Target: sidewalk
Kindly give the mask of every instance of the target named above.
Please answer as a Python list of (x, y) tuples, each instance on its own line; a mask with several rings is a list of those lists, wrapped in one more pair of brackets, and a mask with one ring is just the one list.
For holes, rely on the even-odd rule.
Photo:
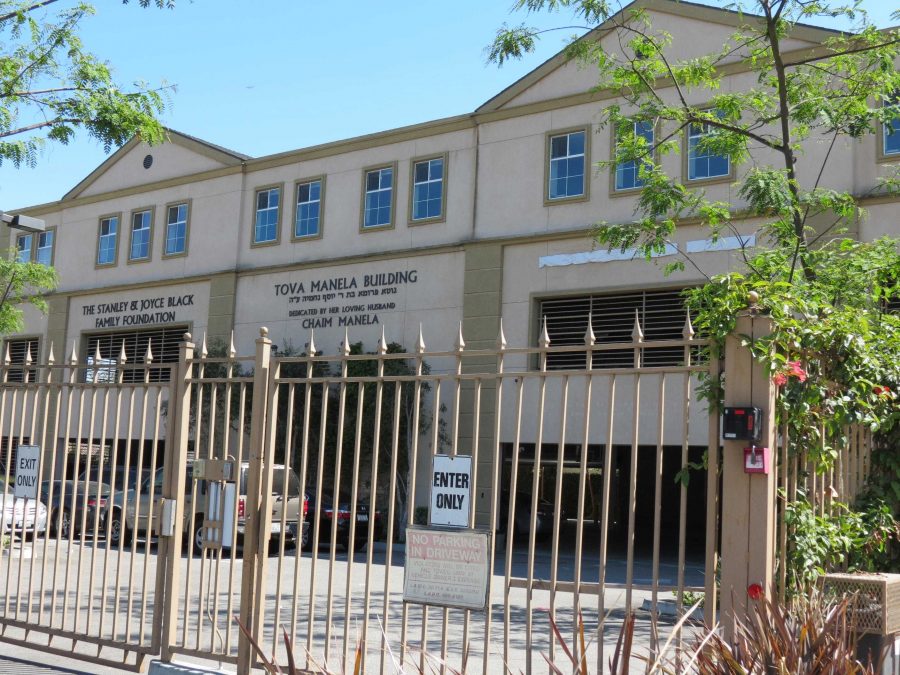
[[(115, 668), (106, 667), (91, 663), (67, 658), (38, 650), (28, 649), (13, 645), (0, 644), (0, 675), (115, 675), (122, 672), (130, 672)], [(14, 652), (14, 656), (8, 655)]]

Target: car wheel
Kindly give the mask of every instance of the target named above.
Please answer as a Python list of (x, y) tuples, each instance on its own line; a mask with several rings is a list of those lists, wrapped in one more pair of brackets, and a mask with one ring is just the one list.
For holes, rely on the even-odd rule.
[(305, 550), (307, 549), (309, 544), (310, 539), (310, 535), (309, 531), (310, 529), (307, 525), (307, 527), (302, 528), (302, 533), (300, 536), (300, 547)]
[[(53, 522), (56, 529), (57, 538), (63, 539), (67, 539), (70, 535), (72, 524), (71, 516), (68, 510), (63, 509), (60, 513), (54, 514)], [(57, 522), (57, 516), (59, 516), (59, 520)]]
[(203, 551), (203, 545), (205, 540), (203, 524), (204, 520), (202, 514), (196, 514), (194, 529), (191, 538), (191, 547), (193, 552), (198, 555), (201, 555)]
[(112, 513), (109, 525), (109, 543), (113, 546), (130, 543), (132, 537), (132, 533), (123, 519), (121, 510), (115, 510)]

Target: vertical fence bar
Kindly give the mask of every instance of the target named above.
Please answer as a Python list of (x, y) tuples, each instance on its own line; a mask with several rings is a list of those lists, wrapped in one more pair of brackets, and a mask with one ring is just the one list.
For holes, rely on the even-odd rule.
[[(315, 352), (314, 336), (312, 330), (307, 348), (308, 359), (306, 363), (306, 381), (304, 385), (304, 400), (301, 443), (300, 474), (300, 496), (301, 502), (298, 510), (297, 525), (297, 559), (294, 570), (293, 591), (293, 599), (291, 612), (290, 631), (292, 645), (297, 643), (297, 632), (298, 602), (300, 595), (299, 583), (303, 548), (303, 527), (310, 528), (309, 524), (305, 522), (305, 516), (307, 500), (307, 479), (309, 436), (312, 396), (314, 386), (311, 381), (314, 374)], [(314, 601), (315, 595), (313, 589), (308, 589), (308, 595), (310, 604)]]
[[(324, 664), (327, 668), (330, 655), (333, 607), (334, 570), (336, 557), (338, 515), (339, 511), (339, 498), (341, 471), (343, 451), (343, 444), (348, 368), (348, 358), (350, 351), (349, 334), (345, 328), (345, 335), (341, 350), (341, 373), (339, 385), (337, 436), (335, 447), (334, 471), (332, 505), (332, 515), (327, 595), (325, 626), (325, 660)], [(353, 476), (354, 482), (358, 478)]]
[[(387, 637), (389, 629), (390, 585), (393, 547), (394, 525), (394, 511), (396, 496), (398, 461), (399, 450), (400, 416), (402, 401), (402, 386), (401, 382), (395, 382), (395, 389), (393, 428), (392, 432), (389, 492), (388, 498), (386, 544), (382, 618), (382, 630), (380, 655), (379, 672), (384, 674), (385, 664), (385, 656), (388, 648)], [(375, 513), (370, 510), (369, 515), (370, 523), (369, 546), (370, 556), (373, 548), (373, 532)]]
[(593, 378), (592, 370), (593, 364), (593, 346), (596, 340), (592, 327), (591, 313), (588, 312), (586, 332), (584, 336), (585, 354), (585, 376), (582, 438), (579, 461), (579, 480), (576, 524), (573, 611), (574, 622), (573, 629), (573, 638), (574, 652), (582, 669), (587, 669), (586, 654), (581, 652), (578, 638), (583, 626), (581, 601), (582, 585), (582, 564), (584, 529), (584, 511), (588, 477), (588, 460), (590, 440), (590, 426)]
[(605, 607), (605, 599), (608, 545), (609, 515), (609, 509), (613, 453), (616, 385), (616, 375), (612, 374), (609, 379), (608, 400), (609, 402), (606, 443), (604, 451), (604, 462), (602, 478), (601, 515), (601, 524), (599, 548), (598, 613), (597, 639), (598, 647), (598, 658), (597, 673), (601, 675), (606, 672), (605, 659), (604, 631), (606, 618)]
[(314, 629), (315, 609), (316, 570), (318, 556), (321, 518), (322, 491), (324, 476), (324, 468), (329, 399), (329, 386), (328, 382), (322, 382), (322, 411), (320, 423), (315, 499), (314, 511), (315, 521), (312, 525), (312, 540), (310, 571), (310, 600), (308, 610), (308, 627), (306, 649), (306, 666), (309, 670)]
[[(651, 614), (652, 626), (656, 626), (659, 617), (658, 609), (660, 551), (662, 499), (663, 452), (665, 417), (665, 400), (666, 376), (663, 372), (660, 376), (659, 389), (659, 426), (656, 450), (654, 484), (654, 515), (653, 524)], [(651, 635), (651, 647), (654, 657), (658, 656), (659, 650), (659, 638), (657, 629), (653, 628)], [(679, 560), (683, 555), (683, 551), (679, 550)]]
[[(184, 487), (186, 476), (186, 463), (189, 434), (191, 394), (192, 388), (190, 380), (194, 347), (189, 333), (185, 333), (183, 341), (180, 346), (177, 374), (170, 388), (170, 412), (174, 418), (169, 437), (171, 458), (166, 464), (164, 479), (164, 496), (168, 499), (174, 499), (174, 522), (173, 537), (163, 538), (158, 547), (158, 562), (165, 565), (165, 582), (163, 588), (162, 608), (159, 614), (162, 622), (161, 641), (161, 657), (164, 662), (171, 662), (174, 655), (178, 621), (180, 576), (181, 572), (181, 542), (183, 533)], [(152, 356), (144, 362), (149, 365)]]
[[(676, 604), (676, 613), (678, 617), (682, 616), (684, 609), (685, 566), (686, 550), (687, 510), (687, 494), (688, 486), (683, 479), (678, 485), (679, 501), (678, 549)], [(683, 399), (682, 418), (683, 433), (680, 462), (680, 471), (689, 471), (690, 420), (692, 391), (691, 387), (692, 379), (692, 373), (688, 370), (684, 375), (682, 394)], [(690, 368), (693, 362), (692, 345), (694, 334), (689, 310), (687, 311), (682, 336), (685, 341), (683, 353), (684, 366)], [(682, 648), (682, 630), (680, 626), (677, 631), (678, 650)], [(679, 671), (681, 663), (679, 659), (678, 663)]]
[[(537, 425), (533, 462), (531, 505), (529, 524), (529, 534), (526, 591), (526, 675), (531, 675), (533, 671), (533, 595), (536, 540), (536, 522), (540, 490), (540, 479), (542, 468), (542, 451), (544, 420), (544, 410), (546, 386), (547, 357), (550, 341), (547, 329), (547, 322), (545, 316), (539, 341), (540, 355), (539, 354), (538, 407), (536, 415)], [(516, 497), (514, 493), (510, 495), (510, 512), (514, 512)]]
[[(558, 579), (560, 518), (562, 495), (562, 483), (565, 458), (565, 450), (569, 378), (565, 375), (562, 379), (562, 394), (560, 402), (560, 432), (557, 451), (556, 477), (554, 494), (556, 507), (553, 511), (553, 521), (551, 551), (551, 582), (549, 615), (552, 620), (556, 622), (556, 599)], [(552, 664), (555, 658), (554, 651), (555, 639), (552, 631), (550, 631), (549, 658)]]
[(787, 533), (786, 510), (788, 502), (788, 492), (790, 464), (789, 427), (786, 421), (782, 429), (780, 449), (780, 492), (778, 500), (781, 506), (780, 510), (781, 514), (779, 521), (779, 542), (778, 546), (779, 556), (779, 600), (783, 602), (786, 598), (787, 572)]
[[(268, 338), (268, 330), (262, 327), (256, 341), (250, 437), (248, 480), (245, 514), (245, 528), (241, 593), (240, 619), (245, 628), (258, 640), (261, 635), (263, 616), (263, 598), (257, 594), (260, 587), (264, 588), (265, 566), (259, 567), (258, 547), (263, 534), (259, 530), (268, 524), (265, 514), (260, 514), (262, 497), (266, 426), (266, 406), (268, 402), (269, 370), (271, 355), (271, 342)], [(253, 649), (247, 636), (242, 631), (238, 637), (238, 672), (250, 672), (253, 662)]]
[[(136, 527), (132, 534), (130, 542), (127, 541), (127, 524), (126, 515), (128, 511), (128, 499), (129, 491), (123, 492), (122, 508), (119, 514), (120, 525), (119, 530), (119, 561), (126, 545), (130, 547), (128, 581), (128, 593), (126, 609), (125, 634), (126, 638), (131, 635), (132, 612), (135, 586), (135, 563), (137, 555)], [(136, 477), (134, 493), (134, 522), (136, 526), (140, 522), (141, 514), (141, 495), (146, 435), (146, 427), (143, 423), (140, 428), (138, 452), (136, 464)], [(146, 386), (149, 381), (149, 365), (153, 359), (149, 341), (148, 350), (145, 356), (144, 389), (142, 411), (143, 416), (149, 404), (149, 387)], [(126, 474), (129, 467), (130, 452), (126, 460)], [(164, 560), (164, 553), (160, 552), (157, 557)], [(164, 541), (161, 547), (163, 552), (167, 550)], [(187, 599), (184, 604), (187, 608)]]
[(501, 317), (496, 344), (497, 359), (493, 429), (493, 437), (491, 446), (492, 458), (492, 468), (490, 496), (491, 501), (489, 523), (491, 533), (488, 556), (489, 569), (487, 591), (488, 600), (484, 626), (484, 655), (482, 667), (482, 675), (489, 675), (491, 646), (492, 617), (493, 611), (492, 595), (498, 524), (498, 512), (500, 500), (500, 478), (502, 466), (501, 444), (502, 430), (501, 422), (504, 363), (504, 353), (507, 345)]
[[(716, 579), (718, 563), (719, 481), (719, 417), (716, 411), (709, 411), (708, 422), (706, 513), (705, 562), (704, 571), (704, 621), (709, 627), (717, 622), (717, 594), (718, 584)], [(720, 383), (720, 370), (719, 357), (714, 348), (710, 346), (709, 361), (709, 379), (715, 386)]]
[(637, 481), (638, 458), (639, 452), (640, 411), (641, 365), (641, 345), (644, 336), (639, 323), (638, 311), (635, 309), (635, 321), (632, 333), (633, 351), (634, 383), (632, 413), (633, 417), (629, 474), (628, 501), (628, 523), (626, 565), (626, 614), (630, 614), (632, 610), (632, 588), (634, 576), (634, 552), (636, 517)]
[(504, 614), (503, 637), (503, 661), (508, 664), (510, 660), (510, 599), (513, 549), (515, 529), (515, 516), (514, 501), (517, 489), (519, 462), (519, 451), (521, 440), (522, 410), (524, 378), (519, 376), (516, 380), (515, 432), (514, 444), (511, 453), (511, 477), (510, 477), (506, 528), (505, 533), (506, 539), (505, 543), (506, 551), (504, 570)]
[[(368, 543), (366, 557), (365, 579), (363, 605), (362, 642), (364, 646), (361, 663), (361, 667), (364, 671), (368, 649), (368, 629), (370, 605), (371, 572), (373, 556), (373, 550), (374, 516), (376, 508), (377, 484), (379, 474), (378, 469), (380, 454), (381, 421), (382, 415), (384, 379), (384, 368), (387, 350), (384, 327), (377, 347), (377, 372), (374, 434), (371, 464), (370, 497), (368, 531)], [(349, 558), (353, 549), (348, 547), (348, 577), (350, 572)], [(389, 514), (393, 510), (389, 508)]]

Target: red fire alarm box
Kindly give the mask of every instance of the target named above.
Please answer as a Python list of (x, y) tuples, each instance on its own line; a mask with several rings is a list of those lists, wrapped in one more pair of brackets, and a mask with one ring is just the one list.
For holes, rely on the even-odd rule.
[(769, 448), (753, 446), (744, 448), (744, 469), (745, 473), (756, 473), (767, 474), (770, 472), (771, 458), (771, 453)]
[(761, 435), (762, 427), (762, 410), (757, 407), (725, 407), (723, 413), (723, 425), (722, 432), (724, 440), (743, 440), (758, 441)]

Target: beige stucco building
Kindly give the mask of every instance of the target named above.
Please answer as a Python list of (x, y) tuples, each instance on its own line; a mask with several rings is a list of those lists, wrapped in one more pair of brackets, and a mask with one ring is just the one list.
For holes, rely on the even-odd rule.
[[(684, 318), (677, 291), (703, 279), (693, 268), (666, 278), (661, 266), (595, 249), (589, 235), (593, 223), (631, 221), (640, 187), (633, 173), (598, 171), (593, 165), (612, 156), (611, 130), (598, 127), (599, 110), (617, 100), (616, 91), (590, 92), (595, 74), (557, 55), (469, 114), (254, 159), (173, 131), (164, 145), (150, 147), (136, 139), (119, 149), (60, 200), (22, 210), (47, 222), (46, 235), (9, 234), (22, 256), (54, 264), (61, 280), (46, 317), (29, 309), (23, 334), (8, 337), (12, 359), (46, 358), (52, 343), (57, 360), (75, 351), (83, 364), (99, 350), (103, 359), (116, 359), (124, 341), (129, 360), (141, 359), (150, 340), (157, 363), (174, 360), (182, 333), (227, 343), (233, 333), (237, 352), (249, 355), (262, 324), (281, 350), (303, 351), (313, 327), (318, 348), (333, 355), (346, 332), (373, 350), (379, 334), (412, 349), (421, 325), (429, 350), (452, 350), (460, 321), (469, 348), (493, 346), (501, 321), (510, 345), (535, 345), (543, 315), (554, 343), (581, 342), (589, 310), (598, 341), (628, 339), (636, 309), (648, 337), (680, 336)], [(879, 176), (895, 168), (900, 152), (880, 134), (835, 147), (820, 185), (854, 193), (867, 211), (852, 234), (864, 239), (899, 233), (895, 199), (870, 194)], [(648, 0), (655, 27), (671, 32), (678, 57), (698, 56), (720, 47), (737, 26), (737, 14), (665, 0)], [(668, 169), (717, 199), (741, 206), (733, 180), (747, 169), (723, 158), (693, 157), (685, 141), (684, 156), (664, 158)], [(738, 241), (727, 237), (714, 244), (698, 224), (684, 221), (673, 244), (691, 253), (708, 275), (739, 267)], [(787, 50), (814, 49), (829, 33), (812, 28), (798, 29)], [(737, 91), (757, 84), (734, 58), (724, 88)], [(812, 141), (800, 161), (819, 167), (828, 146)], [(776, 164), (777, 158), (759, 150), (755, 162)], [(747, 220), (739, 226), (751, 238), (757, 223)]]

